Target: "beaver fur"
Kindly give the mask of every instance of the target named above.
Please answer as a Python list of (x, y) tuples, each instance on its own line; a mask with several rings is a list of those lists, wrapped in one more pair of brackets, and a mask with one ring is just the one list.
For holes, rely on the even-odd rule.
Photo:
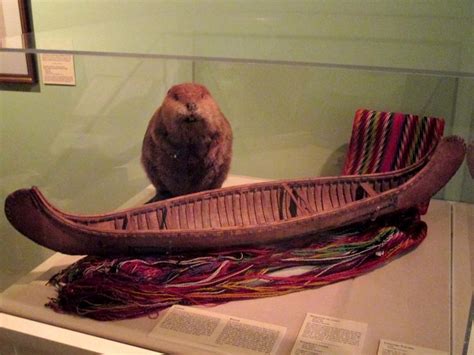
[(232, 156), (232, 142), (233, 138), (231, 126), (205, 86), (192, 83), (184, 83), (172, 87), (168, 92), (162, 104), (156, 111), (151, 118), (143, 141), (141, 161), (149, 179), (156, 188), (157, 194), (152, 201), (220, 187), (226, 178), (229, 170)]

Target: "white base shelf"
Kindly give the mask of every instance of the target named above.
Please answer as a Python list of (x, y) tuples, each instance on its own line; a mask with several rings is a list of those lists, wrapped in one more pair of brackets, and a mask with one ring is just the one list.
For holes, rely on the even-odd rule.
[[(368, 323), (368, 328), (362, 354), (376, 354), (380, 338), (388, 339), (458, 354), (462, 351), (472, 294), (471, 257), (468, 236), (473, 234), (473, 216), (474, 206), (433, 200), (427, 215), (423, 219), (428, 223), (428, 235), (425, 241), (415, 250), (370, 273), (348, 280), (319, 288), (277, 297), (233, 302), (209, 308), (208, 310), (233, 316), (284, 326), (287, 330), (278, 353), (286, 355), (290, 352), (307, 312)], [(43, 306), (55, 293), (55, 288), (45, 285), (52, 275), (80, 258), (57, 253), (33, 270), (24, 278), (6, 290), (2, 295), (2, 312), (16, 317), (2, 315), (2, 327), (13, 331), (11, 318), (18, 324), (23, 321), (26, 328), (33, 321), (46, 324), (43, 333), (45, 339), (74, 346), (61, 332), (54, 331), (54, 337), (50, 337), (52, 326), (62, 328), (89, 335), (156, 351), (190, 353), (201, 353), (199, 346), (191, 347), (182, 345), (165, 338), (150, 337), (149, 334), (159, 320), (146, 317), (130, 320), (107, 322), (99, 322), (75, 316), (59, 314)], [(126, 205), (132, 205), (153, 195), (153, 188), (131, 201)], [(236, 179), (234, 183), (251, 182), (251, 179)], [(37, 331), (34, 336), (41, 337), (41, 331)]]

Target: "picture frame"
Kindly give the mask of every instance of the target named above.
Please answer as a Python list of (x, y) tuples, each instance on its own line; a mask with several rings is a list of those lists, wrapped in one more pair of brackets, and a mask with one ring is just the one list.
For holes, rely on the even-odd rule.
[[(7, 0), (0, 2), (0, 47), (9, 48), (27, 48), (31, 47), (33, 39), (31, 34), (33, 29), (28, 0)], [(0, 52), (0, 84), (8, 83), (23, 84), (33, 84), (37, 83), (37, 75), (35, 55), (33, 54), (17, 52)]]

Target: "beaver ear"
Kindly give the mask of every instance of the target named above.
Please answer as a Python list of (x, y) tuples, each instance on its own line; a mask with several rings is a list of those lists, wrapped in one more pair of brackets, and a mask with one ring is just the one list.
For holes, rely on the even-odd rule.
[(175, 91), (177, 90), (172, 90), (175, 88), (170, 88), (172, 89), (169, 89), (166, 96), (169, 98), (170, 98), (176, 101), (179, 101), (180, 98), (177, 92)]

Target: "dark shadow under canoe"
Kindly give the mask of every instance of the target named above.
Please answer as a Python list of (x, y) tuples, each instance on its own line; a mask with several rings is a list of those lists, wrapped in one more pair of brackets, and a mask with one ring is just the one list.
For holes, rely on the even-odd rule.
[(109, 255), (126, 254), (161, 253), (171, 251), (194, 251), (202, 249), (218, 249), (230, 247), (268, 244), (333, 230), (354, 224), (375, 219), (380, 216), (408, 209), (426, 202), (448, 182), (462, 163), (465, 153), (465, 145), (462, 139), (453, 136), (442, 139), (433, 152), (409, 167), (388, 173), (276, 181), (243, 185), (196, 193), (117, 212), (97, 215), (82, 216), (65, 213), (52, 206), (36, 187), (18, 190), (7, 197), (5, 204), (5, 213), (11, 224), (20, 232), (40, 245), (67, 254)]

